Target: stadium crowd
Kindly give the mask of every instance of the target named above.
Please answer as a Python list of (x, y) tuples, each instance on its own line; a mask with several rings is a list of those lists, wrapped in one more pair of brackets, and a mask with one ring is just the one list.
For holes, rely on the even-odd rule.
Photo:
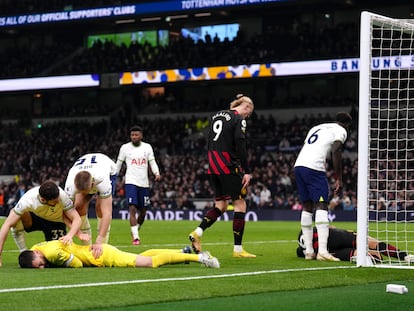
[[(18, 125), (2, 125), (2, 143), (0, 147), (0, 175), (15, 175), (15, 180), (11, 183), (1, 183), (0, 205), (3, 205), (3, 213), (15, 203), (24, 191), (50, 178), (63, 186), (70, 165), (78, 156), (90, 152), (103, 152), (115, 160), (120, 145), (129, 139), (129, 127), (136, 122), (144, 127), (144, 139), (153, 145), (163, 177), (161, 182), (153, 183), (152, 198), (153, 208), (195, 208), (194, 199), (212, 199), (212, 191), (206, 172), (207, 162), (206, 155), (205, 118), (191, 117), (166, 118), (161, 116), (156, 119), (136, 118), (123, 126), (116, 122), (109, 123), (105, 121), (93, 123), (83, 122), (59, 122), (52, 124), (46, 124), (41, 128), (26, 130)], [(254, 177), (248, 190), (247, 202), (250, 209), (263, 208), (300, 209), (296, 202), (298, 198), (292, 175), (292, 169), (296, 154), (301, 146), (305, 129), (322, 118), (326, 119), (330, 116), (309, 116), (303, 119), (295, 119), (284, 123), (276, 121), (272, 115), (264, 116), (255, 115), (250, 121), (249, 158)], [(346, 146), (349, 157), (345, 159), (344, 172), (344, 198), (349, 197), (355, 205), (356, 178), (355, 141), (356, 134), (352, 134)], [(118, 178), (115, 208), (124, 208), (122, 178)], [(332, 175), (331, 167), (327, 173)]]
[[(104, 112), (111, 120), (92, 123), (78, 121), (49, 123), (37, 129), (29, 126), (30, 120), (21, 119), (22, 124), (1, 124), (0, 175), (15, 175), (13, 182), (0, 184), (0, 213), (4, 214), (19, 198), (24, 191), (50, 178), (63, 185), (68, 169), (77, 157), (88, 152), (103, 152), (115, 160), (120, 145), (128, 139), (130, 125), (139, 124), (144, 127), (144, 140), (152, 144), (157, 155), (163, 178), (161, 182), (152, 184), (152, 203), (154, 208), (195, 208), (194, 200), (212, 198), (212, 190), (206, 174), (206, 142), (204, 130), (206, 118), (198, 116), (196, 112), (219, 110), (228, 104), (222, 100), (208, 101), (199, 104), (187, 99), (171, 97), (149, 98), (148, 106), (157, 107), (156, 113), (194, 112), (194, 117), (161, 117), (150, 120), (113, 107), (101, 107), (84, 112), (85, 107), (47, 107), (43, 112), (43, 117), (57, 116), (63, 113), (67, 116), (89, 115)], [(209, 36), (196, 42), (180, 36), (171, 39), (168, 45), (154, 47), (148, 44), (136, 44), (118, 46), (111, 42), (97, 42), (89, 49), (84, 46), (84, 34), (73, 34), (68, 37), (60, 35), (26, 34), (21, 39), (11, 40), (0, 49), (0, 78), (10, 78), (89, 73), (104, 73), (199, 66), (228, 65), (331, 58), (356, 57), (358, 53), (358, 23), (336, 23), (328, 22), (323, 25), (295, 19), (293, 15), (276, 19), (269, 17), (263, 24), (263, 33), (248, 38), (242, 29), (233, 41), (227, 40), (221, 41)], [(278, 123), (272, 115), (256, 116), (250, 120), (249, 132), (250, 138), (249, 160), (253, 171), (253, 179), (248, 189), (247, 203), (250, 209), (260, 208), (301, 209), (292, 175), (292, 168), (306, 131), (312, 124), (328, 119), (333, 116), (306, 116)], [(352, 210), (357, 206), (356, 197), (357, 160), (355, 156), (357, 133), (353, 132), (345, 145), (344, 174), (344, 191), (341, 198), (332, 198), (331, 208)], [(65, 1), (58, 0), (50, 1), (28, 0), (19, 2), (3, 0), (0, 4), (1, 13), (7, 15), (32, 12), (61, 10), (65, 8)], [(285, 100), (285, 106), (293, 106), (299, 103), (308, 107), (319, 105), (349, 105), (356, 99), (299, 96)], [(120, 4), (120, 1), (81, 0), (72, 2), (72, 9)], [(116, 208), (124, 208), (122, 179), (118, 177), (116, 201)], [(328, 166), (328, 176), (333, 179), (333, 168)]]
[(147, 42), (143, 43), (134, 42), (128, 46), (124, 44), (118, 45), (111, 41), (96, 41), (91, 48), (85, 47), (85, 34), (68, 34), (63, 36), (60, 31), (56, 35), (49, 32), (48, 37), (34, 34), (24, 35), (19, 39), (8, 41), (7, 48), (0, 49), (0, 65), (3, 70), (0, 73), (0, 78), (32, 77), (39, 76), (96, 73), (112, 73), (145, 70), (156, 70), (174, 68), (184, 68), (205, 66), (253, 64), (260, 63), (335, 58), (357, 57), (358, 53), (358, 31), (357, 24), (348, 22), (336, 23), (327, 23), (323, 26), (299, 21), (293, 16), (289, 18), (273, 18), (263, 22), (263, 29), (261, 33), (248, 36), (241, 27), (237, 36), (231, 41), (227, 38), (221, 42), (214, 34), (205, 36), (205, 40), (193, 41), (190, 37), (176, 36), (171, 36), (168, 45), (153, 46)]

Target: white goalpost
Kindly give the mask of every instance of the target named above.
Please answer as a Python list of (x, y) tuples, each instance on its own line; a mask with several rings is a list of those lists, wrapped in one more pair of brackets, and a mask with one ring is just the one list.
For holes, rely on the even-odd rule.
[[(414, 22), (390, 18), (363, 11), (361, 15), (360, 44), (360, 65), (358, 129), (358, 168), (357, 253), (356, 260), (357, 266), (365, 266), (407, 268), (414, 268), (414, 257), (409, 255), (414, 253)], [(370, 242), (372, 238), (383, 243), (374, 250)], [(381, 260), (372, 260), (376, 250), (381, 253)], [(394, 245), (399, 251), (385, 245)]]

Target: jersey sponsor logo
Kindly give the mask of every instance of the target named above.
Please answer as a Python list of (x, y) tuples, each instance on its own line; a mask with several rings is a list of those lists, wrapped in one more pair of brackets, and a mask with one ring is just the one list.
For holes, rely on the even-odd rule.
[(133, 158), (135, 159), (131, 159), (131, 165), (142, 166), (148, 165), (147, 164), (147, 159), (145, 158)]

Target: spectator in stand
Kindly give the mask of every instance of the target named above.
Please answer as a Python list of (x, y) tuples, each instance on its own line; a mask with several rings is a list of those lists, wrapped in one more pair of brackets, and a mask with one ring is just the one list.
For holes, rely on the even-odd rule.
[(296, 198), (294, 203), (291, 208), (291, 210), (302, 211), (302, 204), (300, 202), (299, 198)]
[(0, 192), (0, 215), (6, 215), (6, 206), (5, 201), (6, 197), (5, 199), (4, 185), (1, 185)]
[(378, 211), (386, 211), (388, 206), (388, 205), (384, 197), (380, 197), (378, 201), (377, 208)]
[[(49, 179), (53, 179), (60, 184), (64, 184), (68, 169), (66, 165), (67, 159), (74, 162), (77, 158), (91, 150), (101, 150), (106, 154), (116, 157), (126, 133), (130, 128), (129, 124), (122, 127), (100, 122), (96, 123), (78, 122), (67, 122), (45, 123), (42, 128), (31, 131), (30, 135), (23, 133), (19, 124), (3, 126), (3, 143), (0, 147), (0, 169), (4, 169), (3, 175), (18, 175), (21, 181), (28, 187), (36, 186)], [(174, 119), (161, 117), (150, 120), (145, 118), (138, 121), (145, 127), (155, 149), (160, 150), (159, 164), (160, 170), (164, 172), (162, 183), (153, 183), (153, 196), (150, 201), (155, 204), (155, 199), (167, 202), (165, 198), (160, 198), (162, 188), (169, 186), (176, 192), (187, 192), (190, 198), (211, 198), (213, 194), (213, 189), (205, 173), (207, 162), (204, 155), (200, 155), (200, 149), (195, 152), (194, 146), (184, 151), (182, 145), (175, 142), (192, 139), (184, 129), (184, 124), (188, 122), (191, 127), (190, 119), (184, 116)], [(292, 138), (288, 136), (292, 143), (297, 133), (307, 128), (311, 121), (305, 118), (284, 122), (278, 122), (271, 138), (267, 131), (258, 134), (254, 131), (263, 124), (257, 124), (249, 130), (251, 144), (264, 144), (248, 151), (249, 162), (252, 169), (252, 180), (248, 188), (250, 196), (257, 187), (257, 183), (264, 183), (273, 194), (273, 204), (275, 208), (288, 208), (286, 205), (289, 194), (296, 194), (296, 188), (291, 188), (291, 193), (286, 193), (285, 187), (280, 183), (281, 169), (286, 166), (291, 167), (296, 155), (296, 149), (289, 152), (280, 152), (263, 149), (267, 142), (275, 140), (274, 133), (281, 133), (285, 131), (292, 131)], [(349, 196), (355, 197), (357, 170), (357, 159), (349, 158), (344, 158), (343, 176), (344, 188)], [(10, 210), (15, 204), (18, 191), (18, 184), (14, 181), (4, 186), (6, 210)], [(117, 202), (121, 202), (126, 198), (120, 189), (120, 179), (117, 183), (118, 190), (116, 196)], [(18, 164), (13, 159), (13, 154), (28, 154), (27, 158)], [(110, 125), (110, 133), (104, 139), (101, 134), (103, 129)], [(184, 166), (191, 172), (191, 179), (187, 177), (187, 173), (178, 169)], [(333, 176), (333, 170), (328, 161), (327, 174)], [(256, 208), (246, 196), (247, 208)], [(411, 208), (414, 200), (410, 198), (404, 204)], [(55, 132), (60, 132), (60, 139), (52, 139)], [(409, 183), (407, 190), (414, 189), (413, 183)], [(344, 152), (344, 157), (351, 156)], [(139, 122), (132, 118), (131, 122)], [(108, 145), (108, 141), (115, 142)], [(356, 200), (352, 201), (356, 207)], [(119, 204), (113, 208), (119, 208)]]
[(354, 207), (350, 197), (348, 196), (346, 196), (342, 201), (342, 210), (347, 211), (353, 211), (354, 209)]
[(269, 189), (263, 184), (261, 184), (260, 199), (260, 207), (263, 208), (267, 208), (271, 207), (272, 203), (272, 195)]

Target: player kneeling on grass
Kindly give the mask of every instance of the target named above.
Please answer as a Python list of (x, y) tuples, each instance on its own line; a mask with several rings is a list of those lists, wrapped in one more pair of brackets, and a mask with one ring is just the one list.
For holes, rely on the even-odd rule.
[(90, 245), (79, 245), (77, 244), (65, 245), (60, 240), (37, 243), (29, 250), (23, 251), (19, 256), (19, 265), (23, 268), (37, 268), (60, 267), (80, 268), (83, 267), (143, 267), (156, 268), (167, 264), (171, 264), (193, 262), (198, 262), (207, 267), (216, 268), (220, 267), (219, 260), (206, 251), (196, 254), (191, 254), (191, 250), (189, 246), (182, 250), (164, 249), (151, 249), (139, 254), (135, 254), (122, 251), (108, 244), (103, 244), (103, 252), (101, 256), (97, 258), (93, 256)]

